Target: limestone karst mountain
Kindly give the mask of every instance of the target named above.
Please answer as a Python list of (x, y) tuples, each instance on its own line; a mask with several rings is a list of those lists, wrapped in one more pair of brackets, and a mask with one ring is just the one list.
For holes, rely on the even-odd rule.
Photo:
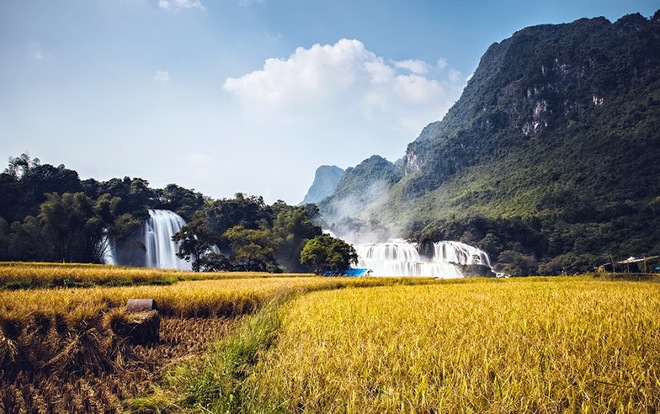
[[(488, 48), (459, 100), (440, 121), (430, 123), (408, 147), (402, 160), (395, 164), (380, 164), (369, 173), (350, 177), (350, 168), (341, 180), (352, 179), (350, 187), (339, 185), (334, 194), (319, 205), (329, 226), (350, 223), (352, 231), (365, 232), (367, 228), (385, 229), (394, 236), (404, 235), (423, 240), (454, 237), (483, 246), (497, 238), (489, 253), (496, 255), (512, 251), (546, 264), (557, 258), (572, 254), (571, 260), (592, 265), (609, 257), (649, 254), (660, 249), (660, 240), (657, 232), (660, 203), (660, 11), (649, 19), (637, 14), (625, 16), (613, 23), (603, 18), (581, 19), (572, 23), (525, 28)], [(518, 219), (527, 230), (514, 232), (509, 224)], [(359, 208), (345, 209), (359, 200)], [(475, 219), (486, 224), (474, 225)]]

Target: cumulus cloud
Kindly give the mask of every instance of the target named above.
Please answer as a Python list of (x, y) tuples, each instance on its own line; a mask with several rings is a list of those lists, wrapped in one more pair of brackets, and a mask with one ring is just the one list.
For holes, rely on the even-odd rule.
[(194, 9), (205, 10), (204, 6), (200, 0), (159, 0), (158, 5), (160, 9), (165, 10), (172, 11), (180, 9)]
[(158, 82), (166, 83), (170, 80), (169, 76), (169, 72), (160, 70), (158, 70), (154, 73), (153, 80), (154, 80)]
[(406, 69), (415, 74), (422, 75), (428, 74), (431, 70), (431, 67), (426, 62), (419, 60), (411, 59), (407, 59), (409, 60), (398, 61), (394, 63), (394, 67), (401, 69)]
[(462, 78), (461, 72), (453, 68), (449, 70), (449, 80), (452, 82), (457, 82), (455, 83), (461, 82)]
[(454, 70), (442, 71), (435, 65), (419, 60), (412, 59), (392, 62), (368, 50), (359, 40), (342, 39), (333, 45), (316, 44), (308, 48), (299, 47), (287, 58), (270, 58), (265, 61), (263, 68), (241, 76), (226, 79), (223, 89), (237, 97), (245, 116), (254, 120), (278, 120), (282, 122), (296, 122), (302, 120), (326, 119), (331, 116), (342, 122), (376, 122), (380, 119), (389, 122), (393, 120), (410, 134), (418, 133), (428, 122), (440, 119), (458, 97), (464, 84), (459, 72)]

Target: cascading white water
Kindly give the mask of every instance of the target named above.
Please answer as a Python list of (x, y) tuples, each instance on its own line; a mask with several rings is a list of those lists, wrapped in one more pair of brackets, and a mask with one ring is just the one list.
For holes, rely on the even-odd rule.
[(434, 261), (457, 263), (464, 265), (484, 265), (491, 268), (490, 260), (487, 253), (473, 246), (461, 242), (453, 241), (442, 241), (434, 244)]
[(149, 210), (150, 218), (145, 222), (144, 235), (144, 242), (146, 250), (146, 255), (145, 266), (149, 267), (167, 269), (191, 270), (192, 268), (190, 263), (177, 257), (179, 245), (172, 241), (172, 237), (186, 222), (177, 214), (168, 210), (153, 210)]
[(103, 248), (104, 246), (103, 255), (103, 260), (105, 264), (110, 265), (117, 265), (118, 263), (116, 257), (116, 248), (114, 243), (111, 239), (104, 235), (103, 240)]
[(371, 269), (374, 276), (414, 276), (422, 274), (421, 267), (423, 264), (416, 245), (399, 239), (395, 239), (384, 243), (372, 243), (354, 246), (358, 256), (358, 267)]
[(359, 257), (358, 267), (371, 269), (373, 276), (431, 276), (439, 278), (460, 278), (464, 276), (460, 265), (482, 265), (490, 267), (490, 261), (487, 254), (479, 249), (461, 242), (449, 241), (442, 241), (434, 244), (434, 255), (430, 260), (423, 258), (419, 253), (417, 244), (408, 242), (397, 238), (384, 243), (373, 243), (354, 246)]

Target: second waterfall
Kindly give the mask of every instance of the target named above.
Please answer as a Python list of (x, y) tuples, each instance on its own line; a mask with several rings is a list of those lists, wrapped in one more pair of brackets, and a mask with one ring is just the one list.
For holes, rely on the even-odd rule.
[(478, 274), (482, 276), (491, 275), (491, 264), (487, 253), (473, 246), (454, 241), (443, 241), (435, 243), (433, 257), (425, 258), (419, 253), (417, 244), (398, 239), (394, 239), (384, 243), (372, 243), (355, 246), (359, 259), (358, 267), (371, 269), (373, 276), (432, 276), (438, 278), (460, 278)]

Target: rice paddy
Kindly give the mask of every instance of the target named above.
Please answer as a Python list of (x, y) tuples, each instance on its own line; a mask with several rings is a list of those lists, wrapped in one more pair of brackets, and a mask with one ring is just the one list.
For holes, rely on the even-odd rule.
[[(108, 272), (106, 286), (0, 290), (0, 412), (171, 412), (356, 413), (361, 412), (454, 413), (660, 412), (660, 284), (657, 279), (630, 281), (587, 277), (451, 280), (312, 277), (308, 275), (208, 274), (175, 273), (177, 278), (169, 285), (114, 286), (112, 269), (91, 266), (39, 265), (18, 271), (22, 264), (0, 265), (0, 272), (13, 267), (15, 281), (41, 271), (45, 280), (61, 271)], [(123, 309), (129, 298), (155, 298), (160, 316), (160, 341), (147, 345), (130, 343), (118, 327), (127, 317)], [(146, 269), (114, 269), (117, 279)]]
[(660, 283), (611, 282), (563, 278), (559, 279), (530, 279), (493, 283), (445, 284), (429, 286), (403, 286), (313, 293), (292, 302), (285, 308), (283, 326), (278, 342), (259, 363), (244, 385), (246, 394), (244, 412), (298, 412), (313, 413), (408, 412), (413, 413), (480, 412), (503, 413), (536, 412), (659, 412), (660, 401)]
[(281, 277), (305, 277), (311, 275), (297, 274), (287, 274), (289, 275), (250, 272), (232, 272), (198, 273), (148, 268), (119, 267), (106, 265), (61, 263), (35, 263), (5, 262), (0, 264), (0, 289), (12, 290), (17, 289), (72, 287), (117, 286), (152, 285), (166, 285), (185, 280), (236, 279), (247, 279)]

